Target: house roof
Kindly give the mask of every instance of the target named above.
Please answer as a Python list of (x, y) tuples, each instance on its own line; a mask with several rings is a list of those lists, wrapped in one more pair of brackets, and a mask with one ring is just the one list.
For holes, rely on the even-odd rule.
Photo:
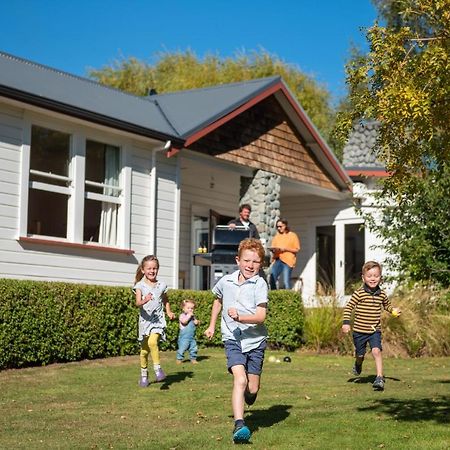
[(279, 76), (221, 85), (214, 87), (184, 91), (169, 94), (153, 95), (145, 98), (132, 95), (100, 84), (91, 80), (76, 76), (5, 53), (0, 52), (0, 94), (10, 98), (142, 135), (162, 140), (171, 140), (175, 151), (190, 145), (213, 130), (270, 96), (274, 96), (304, 139), (306, 144), (342, 190), (349, 191), (352, 181), (296, 99)]
[(281, 78), (277, 76), (265, 78), (249, 80), (241, 82), (220, 85), (212, 87), (203, 88), (149, 96), (149, 101), (157, 103), (166, 114), (167, 118), (178, 132), (180, 136), (186, 139), (215, 121), (227, 115), (259, 94), (265, 91), (272, 86), (280, 82)]
[(159, 104), (174, 127), (178, 128), (181, 135), (185, 140), (185, 147), (188, 147), (201, 138), (273, 94), (314, 155), (318, 159), (340, 188), (345, 191), (351, 190), (351, 180), (334, 154), (280, 76), (266, 78), (221, 85), (203, 89), (197, 89), (169, 94), (159, 95), (154, 98)]
[(142, 98), (108, 87), (103, 86), (96, 82), (29, 61), (0, 51), (0, 93), (11, 98), (90, 120), (159, 139), (178, 139), (178, 134), (164, 116), (157, 105)]

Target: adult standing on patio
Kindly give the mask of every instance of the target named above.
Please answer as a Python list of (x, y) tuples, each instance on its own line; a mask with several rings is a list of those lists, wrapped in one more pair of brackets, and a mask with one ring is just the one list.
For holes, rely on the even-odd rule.
[(259, 239), (259, 234), (256, 225), (250, 221), (251, 207), (249, 204), (242, 204), (239, 208), (239, 217), (227, 223), (230, 228), (234, 228), (236, 226), (242, 226), (246, 229), (249, 229), (250, 233), (249, 232), (249, 237)]
[(270, 277), (270, 288), (273, 290), (277, 289), (277, 282), (281, 275), (281, 277), (285, 289), (291, 289), (291, 282), (290, 280), (292, 271), (296, 263), (296, 256), (300, 249), (300, 241), (296, 233), (289, 230), (287, 219), (278, 219), (276, 225), (278, 234), (273, 238), (270, 249), (272, 253), (272, 263)]

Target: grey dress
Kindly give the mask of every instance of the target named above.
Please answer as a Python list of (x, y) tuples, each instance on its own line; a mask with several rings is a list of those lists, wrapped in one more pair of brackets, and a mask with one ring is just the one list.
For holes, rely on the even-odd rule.
[(133, 288), (134, 293), (138, 288), (141, 292), (142, 298), (146, 297), (148, 293), (152, 294), (153, 298), (145, 304), (140, 307), (139, 326), (139, 335), (138, 340), (141, 341), (152, 333), (156, 333), (160, 334), (162, 339), (165, 340), (166, 319), (165, 319), (163, 299), (164, 294), (166, 294), (168, 289), (167, 284), (163, 281), (158, 281), (155, 286), (151, 286), (146, 283), (143, 277)]

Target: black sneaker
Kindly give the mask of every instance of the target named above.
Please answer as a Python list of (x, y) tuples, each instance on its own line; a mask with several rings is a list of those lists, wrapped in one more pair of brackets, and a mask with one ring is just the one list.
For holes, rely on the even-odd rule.
[(236, 443), (246, 443), (250, 440), (251, 433), (249, 429), (246, 425), (242, 425), (244, 426), (236, 426), (233, 431), (233, 442)]
[(246, 389), (244, 392), (244, 397), (245, 403), (249, 406), (253, 405), (255, 402), (257, 397), (257, 393), (253, 394), (252, 394)]
[(352, 369), (352, 373), (357, 376), (361, 374), (362, 370), (362, 363), (359, 363), (355, 362), (353, 367)]
[(383, 391), (385, 382), (384, 377), (381, 376), (377, 376), (372, 386), (376, 390)]

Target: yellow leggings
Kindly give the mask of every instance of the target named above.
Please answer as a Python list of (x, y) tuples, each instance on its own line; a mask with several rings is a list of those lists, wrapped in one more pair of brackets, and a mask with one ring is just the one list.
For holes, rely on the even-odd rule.
[(150, 353), (154, 366), (156, 364), (160, 364), (160, 358), (159, 353), (158, 342), (161, 334), (155, 333), (151, 333), (150, 336), (146, 336), (143, 340), (141, 345), (140, 358), (141, 369), (146, 369), (148, 366), (148, 357)]

